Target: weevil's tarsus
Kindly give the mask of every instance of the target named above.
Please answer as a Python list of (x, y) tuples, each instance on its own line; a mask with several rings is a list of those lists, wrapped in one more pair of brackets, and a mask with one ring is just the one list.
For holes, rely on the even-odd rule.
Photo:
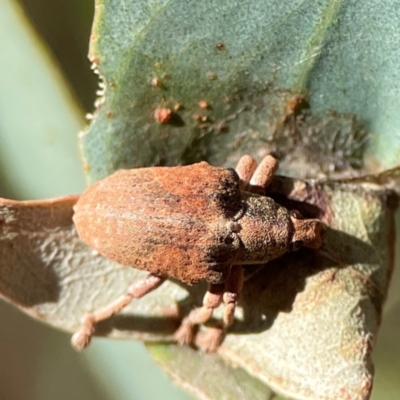
[(196, 339), (196, 344), (200, 350), (206, 353), (212, 353), (217, 351), (223, 340), (225, 335), (226, 331), (223, 327), (223, 323), (220, 323), (216, 326), (207, 328), (207, 331), (200, 335), (200, 333)]
[(139, 299), (159, 287), (166, 279), (165, 277), (157, 276), (150, 273), (147, 277), (135, 283), (129, 288), (127, 293), (108, 305), (84, 316), (83, 322), (81, 328), (72, 336), (71, 341), (72, 344), (78, 351), (88, 346), (94, 333), (96, 324), (101, 321), (111, 317), (121, 311), (130, 304), (133, 299)]
[(195, 326), (207, 322), (211, 318), (214, 311), (222, 303), (223, 299), (225, 284), (222, 284), (211, 284), (203, 299), (203, 305), (191, 311), (188, 316), (184, 318), (180, 326), (174, 336), (178, 343), (183, 344), (191, 344), (193, 341)]
[(78, 350), (81, 350), (87, 347), (90, 343), (95, 330), (96, 320), (93, 314), (86, 314), (83, 319), (83, 321), (79, 331), (75, 332), (71, 339), (71, 343), (74, 348)]

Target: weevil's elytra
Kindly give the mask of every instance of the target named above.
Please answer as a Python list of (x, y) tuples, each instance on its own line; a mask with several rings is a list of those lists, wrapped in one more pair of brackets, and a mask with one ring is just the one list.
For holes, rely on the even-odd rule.
[(97, 322), (118, 312), (134, 298), (138, 298), (159, 286), (165, 278), (172, 277), (190, 285), (204, 280), (211, 285), (205, 297), (202, 307), (191, 312), (183, 321), (175, 337), (182, 343), (190, 343), (193, 338), (193, 326), (209, 319), (213, 311), (221, 302), (225, 302), (225, 316), (218, 335), (211, 338), (205, 350), (215, 351), (221, 340), (223, 333), (233, 320), (233, 315), (243, 280), (243, 264), (263, 264), (301, 246), (317, 248), (321, 245), (320, 221), (300, 218), (268, 197), (250, 193), (268, 185), (277, 166), (276, 160), (270, 156), (266, 157), (257, 169), (255, 162), (251, 157), (246, 156), (241, 159), (236, 170), (211, 166), (205, 162), (183, 167), (156, 167), (127, 170), (121, 170), (88, 188), (76, 205), (74, 220), (79, 236), (90, 246), (106, 257), (122, 264), (149, 271), (149, 277), (129, 290), (126, 296), (107, 307), (86, 316), (82, 329), (73, 338), (74, 345), (80, 349), (89, 343)]
[(215, 273), (214, 265), (221, 258), (220, 252), (231, 252), (231, 247), (218, 243), (218, 235), (228, 236), (230, 232), (226, 225), (242, 208), (242, 202), (238, 185), (239, 179), (233, 170), (211, 167), (206, 162), (186, 167), (148, 168), (119, 171), (88, 189), (76, 206), (74, 220), (80, 237), (106, 257), (125, 265), (130, 265), (157, 274), (166, 275), (190, 284), (202, 281), (217, 283), (223, 280), (223, 272)]

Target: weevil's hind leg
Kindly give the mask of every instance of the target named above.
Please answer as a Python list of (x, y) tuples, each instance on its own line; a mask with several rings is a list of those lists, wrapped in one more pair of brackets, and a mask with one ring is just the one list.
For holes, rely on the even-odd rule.
[(222, 324), (214, 328), (210, 328), (200, 344), (201, 349), (206, 352), (215, 352), (221, 343), (227, 330), (234, 320), (234, 315), (238, 300), (243, 287), (244, 275), (244, 271), (242, 265), (236, 265), (232, 267), (228, 280), (225, 283), (223, 298), (223, 302), (225, 306)]
[(250, 180), (248, 191), (254, 193), (263, 194), (265, 193), (265, 189), (270, 183), (275, 173), (279, 166), (278, 160), (276, 160), (272, 155), (268, 155), (264, 157), (264, 158), (258, 166), (252, 176)]
[(240, 159), (235, 169), (240, 179), (240, 189), (244, 191), (247, 190), (252, 176), (257, 167), (257, 163), (252, 157), (248, 155), (243, 155)]
[(138, 299), (144, 296), (159, 287), (166, 279), (165, 277), (157, 276), (150, 273), (147, 277), (135, 283), (129, 288), (127, 293), (108, 305), (91, 313), (85, 315), (81, 328), (72, 336), (71, 341), (72, 345), (77, 349), (80, 350), (88, 346), (95, 330), (95, 327), (97, 323), (110, 317), (119, 312), (131, 303), (132, 299)]
[(180, 326), (173, 337), (181, 344), (190, 344), (193, 342), (194, 330), (196, 325), (204, 323), (210, 319), (215, 309), (222, 303), (225, 284), (211, 284), (203, 299), (203, 305), (191, 311), (188, 316), (184, 318)]

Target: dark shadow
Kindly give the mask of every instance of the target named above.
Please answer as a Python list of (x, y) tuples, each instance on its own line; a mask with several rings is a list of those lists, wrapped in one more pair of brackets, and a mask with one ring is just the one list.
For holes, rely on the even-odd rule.
[(96, 335), (102, 336), (106, 336), (114, 329), (121, 331), (131, 331), (156, 335), (160, 335), (160, 340), (164, 335), (172, 336), (180, 324), (181, 319), (178, 316), (174, 317), (163, 316), (159, 317), (150, 317), (118, 314), (109, 319), (102, 321), (96, 325)]
[(170, 118), (166, 124), (171, 125), (177, 127), (181, 127), (185, 126), (185, 124), (183, 120), (179, 114), (174, 112), (173, 112), (170, 117)]

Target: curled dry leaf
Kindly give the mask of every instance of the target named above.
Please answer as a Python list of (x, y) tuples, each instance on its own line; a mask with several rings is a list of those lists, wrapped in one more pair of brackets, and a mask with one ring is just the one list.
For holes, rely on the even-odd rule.
[[(235, 322), (219, 351), (219, 355), (230, 365), (239, 366), (280, 393), (298, 399), (368, 399), (372, 388), (373, 372), (371, 353), (381, 318), (381, 312), (393, 266), (394, 223), (393, 218), (397, 197), (392, 191), (372, 182), (329, 182), (314, 184), (275, 178), (270, 195), (309, 216), (319, 215), (327, 224), (324, 247), (319, 254), (307, 249), (289, 254), (252, 273), (251, 267)], [(103, 258), (80, 241), (72, 223), (72, 208), (78, 197), (71, 196), (47, 201), (20, 202), (2, 199), (0, 203), (0, 292), (3, 297), (34, 317), (70, 333), (76, 330), (84, 313), (105, 305), (124, 292), (131, 283), (147, 273), (118, 265)], [(112, 337), (170, 341), (181, 316), (200, 303), (205, 289), (203, 285), (189, 287), (169, 280), (157, 290), (139, 301), (134, 302), (121, 313), (99, 325), (96, 334)], [(170, 364), (174, 368), (173, 375), (182, 384), (186, 362), (174, 363), (172, 359)], [(286, 193), (284, 197), (273, 193), (274, 187)], [(190, 357), (192, 352), (185, 349), (179, 357)], [(200, 343), (207, 331), (200, 331), (197, 339)]]

